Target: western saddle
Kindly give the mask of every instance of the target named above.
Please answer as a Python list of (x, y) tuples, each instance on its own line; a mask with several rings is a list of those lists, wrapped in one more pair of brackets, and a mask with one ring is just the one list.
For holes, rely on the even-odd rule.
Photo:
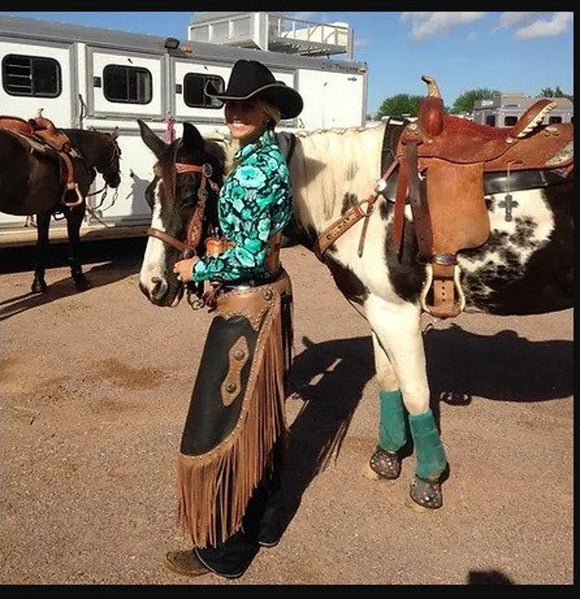
[[(62, 202), (69, 207), (79, 205), (84, 199), (81, 194), (76, 181), (72, 159), (79, 157), (68, 136), (62, 131), (57, 129), (52, 121), (42, 116), (42, 109), (38, 109), (36, 117), (32, 119), (26, 120), (16, 116), (0, 115), (0, 129), (4, 129), (17, 136), (19, 140), (31, 147), (31, 151), (46, 155), (55, 153), (58, 157), (60, 166), (62, 179), (66, 182), (62, 196)], [(74, 192), (73, 200), (69, 202), (67, 198), (69, 192)]]
[(421, 78), (428, 85), (428, 93), (421, 103), (417, 120), (406, 125), (398, 141), (394, 160), (369, 196), (347, 212), (320, 235), (315, 246), (315, 253), (322, 261), (325, 250), (345, 231), (361, 218), (365, 218), (359, 246), (359, 255), (362, 255), (366, 225), (376, 199), (386, 187), (386, 181), (398, 168), (393, 227), (393, 236), (397, 254), (401, 253), (404, 225), (404, 211), (408, 198), (412, 213), (420, 263), (425, 263), (427, 275), (420, 297), (423, 310), (439, 318), (456, 317), (466, 305), (460, 282), (460, 271), (456, 257), (459, 250), (479, 247), (487, 242), (490, 232), (489, 214), (484, 199), (484, 172), (506, 172), (508, 178), (511, 171), (534, 170), (544, 171), (553, 170), (566, 177), (573, 171), (573, 124), (541, 125), (543, 118), (557, 105), (553, 100), (541, 99), (528, 108), (512, 128), (500, 128), (475, 123), (466, 119), (445, 114), (443, 102), (435, 80), (426, 74)]

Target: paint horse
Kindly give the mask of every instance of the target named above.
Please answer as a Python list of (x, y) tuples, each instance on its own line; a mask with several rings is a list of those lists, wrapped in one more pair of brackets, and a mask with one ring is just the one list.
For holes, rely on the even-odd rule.
[(102, 175), (106, 187), (117, 188), (120, 183), (120, 149), (117, 142), (118, 128), (111, 133), (74, 129), (58, 129), (39, 112), (37, 118), (27, 121), (18, 117), (0, 116), (0, 211), (11, 215), (36, 216), (37, 236), (34, 278), (31, 289), (34, 293), (47, 291), (45, 275), (49, 245), (49, 229), (51, 217), (61, 213), (66, 217), (69, 254), (68, 261), (75, 288), (80, 291), (90, 288), (90, 283), (83, 272), (80, 254), (80, 230), (86, 211), (86, 197), (98, 171)]
[[(326, 264), (340, 292), (369, 321), (379, 391), (379, 421), (377, 445), (367, 465), (369, 474), (380, 480), (394, 480), (400, 476), (402, 459), (412, 447), (417, 461), (406, 504), (422, 512), (442, 507), (442, 484), (448, 473), (447, 457), (431, 406), (421, 325), (422, 312), (444, 319), (465, 311), (507, 315), (543, 313), (567, 309), (573, 306), (573, 151), (571, 126), (540, 124), (551, 107), (541, 100), (511, 129), (492, 128), (446, 115), (434, 80), (425, 77), (429, 90), (415, 123), (385, 122), (373, 127), (300, 132), (290, 137), (292, 153), (288, 155), (294, 198), (294, 218), (292, 235)], [(151, 228), (150, 234), (140, 274), (140, 290), (157, 306), (175, 306), (183, 294), (172, 270), (173, 263), (181, 257), (191, 208), (183, 212), (183, 205), (192, 203), (200, 177), (185, 174), (177, 162), (188, 160), (199, 169), (212, 160), (195, 128), (185, 122), (183, 138), (169, 146), (141, 124), (142, 138), (158, 159)], [(281, 145), (287, 145), (288, 137), (281, 133)]]

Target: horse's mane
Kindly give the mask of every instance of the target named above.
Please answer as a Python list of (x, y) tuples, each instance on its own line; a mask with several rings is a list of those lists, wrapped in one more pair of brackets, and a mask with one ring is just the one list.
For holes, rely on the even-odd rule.
[(210, 136), (204, 137), (205, 146), (205, 150), (222, 164), (224, 165), (224, 171), (228, 173), (233, 163), (233, 158), (235, 153), (238, 148), (237, 143), (230, 139), (222, 135), (217, 136)]
[(225, 142), (221, 140), (209, 138), (204, 138), (204, 150), (213, 157), (215, 158), (217, 162), (227, 168), (228, 162), (229, 162), (228, 155), (227, 146)]
[[(312, 222), (317, 228), (332, 218), (337, 218), (344, 209), (345, 203), (359, 201), (370, 194), (381, 174), (381, 152), (386, 123), (382, 123), (377, 126), (323, 129), (308, 131), (295, 131), (296, 145), (289, 164), (294, 198), (295, 212), (300, 222)], [(239, 147), (237, 142), (222, 135), (205, 137), (206, 150), (213, 155), (224, 164), (226, 174), (231, 169), (235, 153)]]
[(337, 218), (344, 209), (345, 202), (362, 200), (370, 194), (381, 175), (381, 152), (386, 123), (382, 123), (377, 126), (324, 129), (308, 132), (300, 131), (296, 133), (296, 147), (290, 162), (290, 167), (296, 212), (300, 221), (312, 220), (318, 226), (332, 218)]

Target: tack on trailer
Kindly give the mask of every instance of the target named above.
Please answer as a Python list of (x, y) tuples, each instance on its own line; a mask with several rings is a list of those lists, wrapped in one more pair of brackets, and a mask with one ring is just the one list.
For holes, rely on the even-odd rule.
[[(0, 113), (27, 119), (34, 117), (39, 109), (59, 128), (81, 128), (109, 132), (118, 126), (121, 152), (122, 181), (116, 190), (107, 189), (101, 176), (97, 176), (87, 199), (87, 215), (80, 234), (85, 239), (144, 235), (150, 221), (150, 210), (144, 198), (145, 188), (153, 178), (153, 156), (140, 138), (137, 119), (143, 119), (161, 136), (181, 135), (180, 122), (187, 121), (196, 125), (204, 135), (226, 140), (223, 108), (202, 93), (208, 79), (224, 89), (234, 63), (239, 59), (258, 59), (269, 67), (277, 79), (298, 90), (304, 98), (305, 108), (298, 118), (281, 122), (280, 128), (288, 130), (364, 126), (366, 122), (367, 88), (367, 65), (363, 62), (322, 57), (319, 52), (337, 53), (352, 48), (352, 31), (344, 24), (327, 26), (343, 35), (336, 44), (314, 39), (323, 25), (294, 19), (288, 20), (276, 13), (198, 13), (200, 20), (192, 19), (186, 40), (82, 26), (35, 19), (0, 16)], [(0, 246), (35, 244), (36, 231), (29, 218), (0, 213)], [(66, 225), (63, 218), (51, 223), (51, 241), (66, 241)], [(226, 33), (216, 37), (203, 32), (204, 28)], [(244, 22), (245, 37), (235, 27)], [(209, 37), (212, 41), (198, 41), (197, 37)], [(269, 48), (262, 51), (256, 40)]]

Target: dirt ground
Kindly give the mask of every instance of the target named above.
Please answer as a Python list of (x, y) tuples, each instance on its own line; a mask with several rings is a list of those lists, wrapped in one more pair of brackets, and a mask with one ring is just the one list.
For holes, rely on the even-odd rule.
[(364, 478), (362, 470), (376, 445), (379, 389), (373, 374), (371, 343), (367, 324), (337, 292), (326, 268), (301, 246), (283, 249), (283, 261), (292, 278), (295, 292), (295, 358), (288, 412), (291, 434), (287, 500), (289, 524), (277, 548), (262, 549), (242, 579), (227, 581), (209, 574), (192, 580), (165, 569), (162, 557), (168, 549), (190, 547), (176, 525), (175, 466), (182, 428), (210, 314), (192, 311), (185, 302), (173, 310), (151, 306), (136, 288), (145, 240), (85, 243), (86, 271), (94, 288), (77, 294), (64, 263), (64, 246), (55, 245), (47, 296), (31, 296), (32, 256), (28, 250), (0, 249), (1, 433), (0, 509), (2, 585), (471, 585), (475, 584), (570, 585), (574, 582), (573, 543), (573, 310), (538, 316), (502, 317), (463, 314), (451, 321), (439, 322), (424, 316), (429, 378), (441, 419), (442, 436), (450, 464), (450, 478), (443, 484), (444, 506), (438, 511), (419, 515), (404, 505), (414, 468), (414, 457), (405, 458), (401, 478), (392, 485)]

